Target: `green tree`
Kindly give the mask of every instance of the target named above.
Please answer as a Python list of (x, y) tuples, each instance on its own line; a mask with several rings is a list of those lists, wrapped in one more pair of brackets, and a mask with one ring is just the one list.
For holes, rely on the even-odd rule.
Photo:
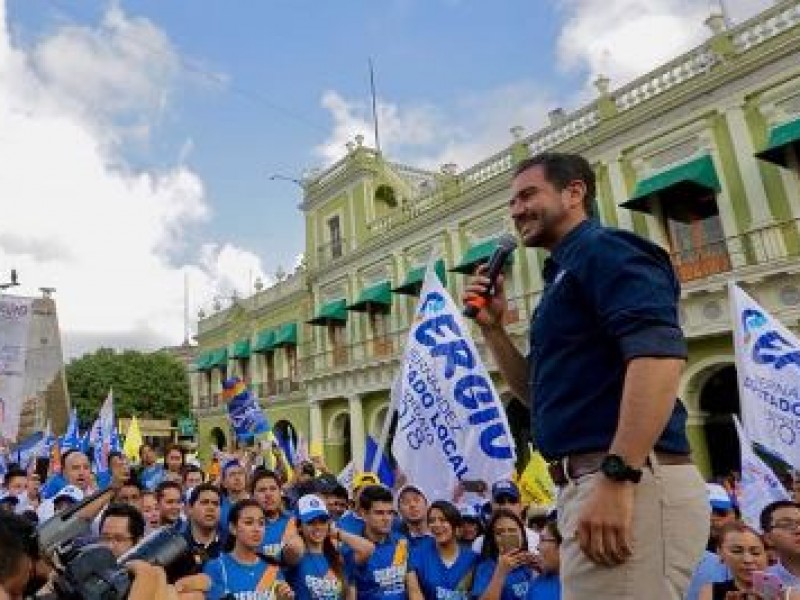
[(120, 352), (105, 347), (72, 360), (65, 368), (68, 388), (72, 403), (77, 409), (79, 418), (84, 427), (94, 421), (109, 390), (113, 389), (116, 416), (161, 419), (175, 419), (182, 415), (189, 414), (191, 401), (190, 389), (186, 370), (182, 362), (167, 352), (144, 353), (131, 350)]

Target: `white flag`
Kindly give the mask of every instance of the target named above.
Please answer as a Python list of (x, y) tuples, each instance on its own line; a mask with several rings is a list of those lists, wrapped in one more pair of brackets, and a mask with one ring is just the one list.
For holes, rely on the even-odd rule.
[(734, 343), (743, 427), (750, 440), (763, 446), (795, 468), (800, 468), (800, 343), (794, 334), (737, 286), (730, 282), (729, 291), (733, 323)]
[(349, 491), (351, 488), (355, 473), (355, 467), (352, 459), (342, 470), (337, 477), (338, 482)]
[(0, 296), (0, 446), (3, 441), (13, 442), (17, 440), (20, 415), (24, 398), (25, 368), (29, 330), (33, 311), (32, 307), (33, 299), (13, 296)]
[(114, 427), (114, 419), (113, 390), (110, 389), (108, 394), (102, 406), (98, 417), (93, 424), (90, 436), (90, 442), (94, 449), (94, 463), (99, 473), (108, 469), (107, 458), (111, 448), (111, 440)]
[(393, 453), (407, 482), (421, 488), (429, 498), (451, 500), (458, 482), (483, 482), (480, 486), (489, 486), (497, 480), (511, 477), (514, 472), (515, 451), (504, 409), (457, 307), (429, 264), (407, 342), (399, 383), (393, 387), (392, 404), (397, 411), (398, 423), (392, 447)]
[(741, 451), (741, 481), (738, 502), (744, 522), (760, 532), (760, 513), (770, 503), (780, 500), (790, 500), (789, 494), (770, 467), (753, 451), (752, 445), (736, 416), (733, 416), (739, 438)]

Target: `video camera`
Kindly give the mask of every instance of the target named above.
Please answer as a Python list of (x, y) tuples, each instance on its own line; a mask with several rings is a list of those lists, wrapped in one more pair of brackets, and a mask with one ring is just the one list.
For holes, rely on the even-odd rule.
[(44, 596), (47, 600), (124, 600), (130, 591), (132, 578), (126, 567), (127, 563), (134, 560), (142, 560), (152, 565), (167, 568), (185, 554), (188, 549), (185, 538), (173, 529), (164, 528), (151, 532), (138, 544), (118, 559), (113, 554), (107, 547), (96, 543), (81, 545), (76, 541), (90, 531), (91, 520), (85, 516), (88, 505), (97, 502), (110, 491), (100, 491), (88, 497), (76, 505), (58, 514), (38, 527), (37, 535), (40, 552), (56, 568), (56, 576), (52, 583), (52, 593)]

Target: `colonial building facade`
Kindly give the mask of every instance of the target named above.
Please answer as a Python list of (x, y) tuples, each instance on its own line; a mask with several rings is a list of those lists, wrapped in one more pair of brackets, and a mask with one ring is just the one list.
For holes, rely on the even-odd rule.
[[(492, 253), (497, 236), (513, 229), (507, 207), (511, 172), (520, 159), (547, 150), (583, 153), (594, 165), (599, 183), (595, 216), (607, 225), (633, 230), (667, 248), (682, 283), (681, 318), (691, 353), (679, 390), (690, 414), (689, 432), (696, 460), (708, 475), (739, 467), (730, 414), (739, 411), (726, 283), (735, 280), (769, 310), (796, 330), (800, 311), (800, 0), (786, 0), (730, 30), (721, 16), (710, 17), (708, 42), (617, 90), (602, 76), (596, 81), (597, 99), (573, 113), (552, 111), (549, 126), (528, 135), (522, 126), (512, 127), (509, 147), (464, 171), (448, 163), (435, 173), (392, 162), (356, 138), (337, 164), (304, 178), (305, 264), (289, 277), (199, 321), (200, 352), (192, 376), (201, 457), (212, 447), (230, 445), (231, 436), (219, 394), (222, 377), (238, 374), (250, 383), (276, 428), (323, 446), (329, 467), (340, 469), (351, 459), (362, 465), (366, 435), (378, 436), (386, 417), (392, 380), (397, 374), (425, 263), (435, 255), (438, 273), (454, 297), (460, 297), (468, 274)], [(542, 251), (518, 250), (506, 274), (512, 305), (507, 324), (521, 350), (526, 351), (528, 321), (542, 288)], [(524, 447), (528, 434), (528, 412), (511, 397), (485, 349), (480, 348), (506, 404), (517, 441)]]

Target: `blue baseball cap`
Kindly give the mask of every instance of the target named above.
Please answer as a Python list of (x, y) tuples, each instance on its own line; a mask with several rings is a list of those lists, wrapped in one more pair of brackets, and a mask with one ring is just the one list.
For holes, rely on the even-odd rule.
[(707, 486), (709, 501), (712, 509), (724, 511), (732, 510), (734, 506), (732, 499), (724, 487), (718, 484), (710, 483)]
[(495, 482), (492, 487), (492, 499), (496, 502), (503, 497), (511, 498), (515, 502), (519, 502), (521, 497), (518, 486), (512, 481), (507, 479), (502, 479)]
[(301, 497), (297, 503), (297, 511), (300, 521), (305, 524), (309, 523), (314, 520), (323, 517), (329, 520), (330, 516), (324, 502), (320, 497), (314, 494), (308, 494)]

